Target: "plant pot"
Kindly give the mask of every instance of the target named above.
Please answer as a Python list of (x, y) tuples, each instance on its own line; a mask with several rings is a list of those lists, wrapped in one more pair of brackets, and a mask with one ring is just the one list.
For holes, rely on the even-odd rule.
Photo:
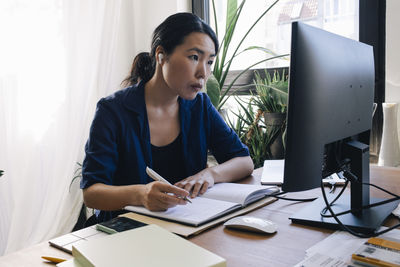
[(271, 143), (270, 148), (271, 155), (271, 159), (283, 159), (284, 157), (284, 149), (283, 136), (282, 138), (286, 125), (286, 113), (274, 113), (264, 112), (263, 114), (267, 132), (271, 135), (274, 135), (274, 139)]

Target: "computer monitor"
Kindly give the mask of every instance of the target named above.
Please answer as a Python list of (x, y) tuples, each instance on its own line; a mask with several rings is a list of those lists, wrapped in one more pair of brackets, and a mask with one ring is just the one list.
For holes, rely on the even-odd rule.
[[(352, 173), (356, 175), (358, 180), (365, 183), (369, 183), (369, 143), (372, 118), (375, 79), (373, 49), (371, 46), (295, 21), (292, 25), (291, 57), (289, 75), (289, 98), (288, 103), (286, 143), (283, 191), (290, 192), (307, 190), (321, 186), (321, 180), (326, 175), (339, 170), (340, 164), (348, 160)], [(338, 217), (343, 224), (354, 230), (366, 233), (375, 232), (399, 202), (392, 202), (384, 205), (346, 214)], [(292, 222), (327, 228), (338, 229), (340, 225), (332, 218), (325, 218), (320, 215), (320, 211), (326, 206), (323, 198), (319, 198), (289, 218)], [(351, 182), (351, 195), (344, 195), (339, 198), (332, 207), (335, 213), (349, 209), (358, 210), (363, 206), (380, 201), (369, 196), (369, 186)]]

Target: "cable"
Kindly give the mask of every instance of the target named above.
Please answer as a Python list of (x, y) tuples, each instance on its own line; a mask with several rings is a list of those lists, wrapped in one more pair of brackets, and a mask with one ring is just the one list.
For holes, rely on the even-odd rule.
[(313, 198), (300, 199), (288, 198), (284, 197), (280, 197), (278, 196), (284, 194), (288, 193), (283, 191), (275, 194), (269, 195), (270, 196), (278, 199), (290, 201), (306, 202), (310, 202), (313, 201), (317, 199), (317, 197)]
[[(361, 209), (352, 209), (338, 213), (334, 214), (337, 216), (347, 214), (351, 212), (358, 212), (364, 209), (366, 209), (381, 205), (392, 202), (396, 200), (400, 199), (400, 196), (389, 191), (383, 188), (373, 184), (367, 183), (360, 183), (357, 178), (350, 170), (347, 169), (344, 171), (347, 176), (351, 177), (351, 181), (359, 184), (372, 186), (384, 192), (393, 196), (395, 197), (390, 199), (389, 199), (371, 204), (362, 206)], [(349, 181), (345, 175), (346, 182), (342, 190), (335, 199), (335, 200), (330, 203), (331, 206), (339, 197), (344, 190), (344, 189), (347, 185)], [(326, 207), (320, 212), (320, 216), (330, 218), (328, 217), (333, 217), (333, 215), (326, 215), (327, 208)]]
[[(365, 209), (383, 205), (400, 199), (400, 198), (396, 197), (397, 198), (393, 198), (378, 202), (371, 204), (365, 205), (358, 209), (351, 209), (337, 213), (334, 214), (337, 216), (339, 216), (347, 214), (353, 212), (359, 212)], [(329, 218), (334, 217), (334, 215), (326, 215), (325, 213), (327, 208), (326, 207), (322, 210), (321, 210), (320, 214), (322, 217)]]
[[(331, 217), (333, 217), (336, 222), (346, 231), (353, 235), (358, 237), (365, 238), (375, 237), (390, 231), (400, 226), (400, 223), (397, 224), (384, 230), (368, 234), (361, 233), (354, 231), (348, 227), (343, 224), (338, 218), (339, 215), (351, 212), (351, 210), (344, 212), (339, 213), (337, 214), (332, 210), (331, 205), (327, 199), (322, 180), (321, 183), (321, 187), (322, 195), (326, 205), (325, 210), (327, 209), (331, 213)], [(400, 199), (398, 195), (391, 193), (390, 194), (397, 197), (388, 200), (368, 205), (365, 206), (365, 207), (382, 205), (382, 204), (390, 202), (395, 200)], [(379, 189), (383, 189), (384, 191), (388, 191), (376, 186), (375, 187)], [(354, 176), (350, 171), (346, 170), (350, 173)], [(365, 209), (363, 205), (362, 209)], [(354, 180), (357, 181), (357, 179)], [(336, 197), (335, 200), (336, 202)]]
[(393, 196), (397, 198), (399, 198), (400, 196), (389, 191), (379, 186), (373, 184), (367, 183), (361, 183), (364, 185), (368, 185), (376, 188), (384, 192)]
[[(329, 203), (330, 206), (334, 204), (339, 198), (342, 195), (346, 188), (349, 182), (347, 179), (341, 190), (339, 193), (331, 203)], [(329, 215), (325, 215), (326, 211), (327, 211), (327, 207), (325, 207), (322, 211), (321, 209), (320, 215), (323, 217), (329, 217), (327, 216), (332, 217)]]
[[(344, 171), (346, 182), (344, 189), (347, 185), (349, 180), (353, 181), (352, 182), (364, 185), (372, 186), (384, 192), (393, 196), (395, 197), (393, 198), (371, 204), (362, 206), (362, 208), (360, 209), (352, 209), (338, 213), (334, 214), (337, 216), (343, 215), (352, 212), (358, 212), (362, 210), (389, 203), (394, 201), (400, 199), (400, 196), (389, 191), (379, 186), (369, 183), (360, 183), (356, 175), (354, 175), (347, 167)], [(326, 215), (326, 207), (320, 212), (320, 216), (329, 218), (334, 216), (330, 215)], [(342, 190), (336, 198), (329, 204), (331, 205), (335, 202), (343, 191), (343, 188)], [(349, 177), (350, 179), (347, 178)]]

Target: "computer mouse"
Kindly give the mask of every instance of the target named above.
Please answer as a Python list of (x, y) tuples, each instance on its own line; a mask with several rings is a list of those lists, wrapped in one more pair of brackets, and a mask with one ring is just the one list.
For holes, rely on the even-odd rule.
[(277, 225), (273, 222), (268, 220), (250, 216), (238, 216), (240, 217), (235, 217), (225, 222), (224, 225), (226, 227), (240, 230), (244, 230), (249, 231), (261, 233), (273, 233), (277, 231)]

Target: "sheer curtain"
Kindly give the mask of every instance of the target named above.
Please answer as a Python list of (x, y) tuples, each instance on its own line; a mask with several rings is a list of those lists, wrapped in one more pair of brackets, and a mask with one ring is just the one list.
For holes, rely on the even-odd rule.
[[(388, 0), (386, 3), (386, 79), (385, 98), (385, 102), (393, 102), (400, 103), (400, 54), (398, 49), (400, 45), (400, 37), (398, 33), (398, 26), (400, 23), (400, 19), (398, 15), (398, 11), (400, 10), (400, 1), (396, 0)], [(400, 111), (398, 111), (397, 123), (398, 131), (398, 135), (400, 138)]]
[(119, 84), (128, 72), (133, 56), (141, 49), (134, 46), (134, 1), (126, 0), (1, 0), (0, 5), (0, 168), (5, 171), (0, 180), (0, 255), (43, 241), (70, 231), (75, 223), (82, 203), (82, 197), (78, 181), (70, 185), (76, 166), (76, 162), (81, 162), (84, 155), (84, 145), (95, 109), (95, 105), (99, 98), (119, 89)]

